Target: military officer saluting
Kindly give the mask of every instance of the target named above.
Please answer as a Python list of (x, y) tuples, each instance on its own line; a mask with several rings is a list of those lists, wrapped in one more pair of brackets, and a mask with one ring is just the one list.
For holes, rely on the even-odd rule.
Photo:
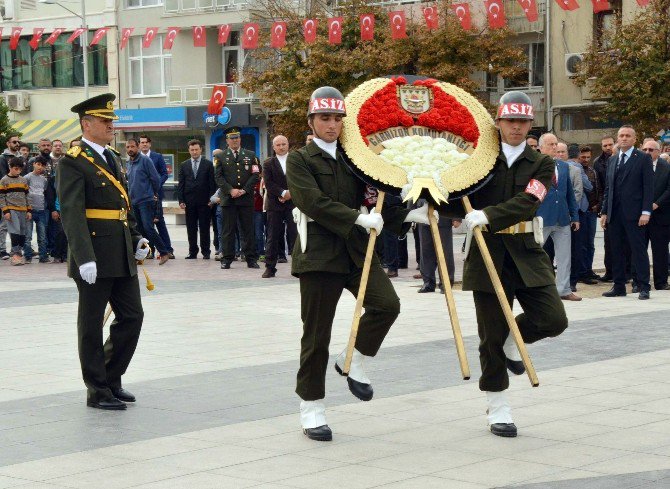
[[(551, 158), (532, 149), (525, 141), (533, 120), (532, 102), (524, 92), (510, 91), (501, 98), (496, 121), (501, 141), (501, 150), (493, 170), (493, 176), (489, 182), (470, 196), (474, 210), (467, 214), (464, 221), (468, 229), (481, 225), (486, 243), (510, 303), (516, 298), (524, 312), (515, 318), (525, 343), (533, 343), (543, 338), (557, 336), (565, 330), (568, 323), (564, 308), (556, 288), (552, 264), (542, 247), (538, 222), (531, 222), (552, 181), (555, 165)], [(525, 371), (477, 245), (474, 241), (464, 264), (463, 290), (473, 290), (480, 340), (479, 350), (482, 373), (479, 383), (480, 390), (486, 391), (488, 402), (488, 421), (491, 432), (499, 436), (514, 437), (518, 434), (511, 415), (511, 407), (504, 393), (509, 385), (508, 369), (518, 376)], [(457, 204), (449, 204), (447, 212), (461, 206)]]
[(226, 140), (228, 147), (221, 158), (217, 158), (217, 163), (215, 169), (215, 181), (220, 190), (221, 205), (223, 220), (221, 269), (229, 269), (235, 255), (235, 233), (239, 219), (242, 234), (241, 238), (242, 252), (246, 259), (248, 268), (258, 268), (253, 222), (254, 204), (254, 188), (260, 177), (260, 163), (254, 152), (241, 148), (240, 128), (232, 127), (226, 133)]
[[(126, 409), (126, 402), (134, 402), (136, 398), (122, 387), (121, 378), (130, 363), (138, 341), (143, 318), (136, 262), (145, 258), (149, 250), (148, 241), (137, 232), (127, 190), (127, 184), (118, 153), (108, 145), (114, 137), (113, 120), (118, 119), (113, 110), (114, 95), (110, 93), (97, 96), (75, 105), (71, 110), (79, 115), (83, 137), (79, 146), (72, 147), (60, 163), (57, 175), (57, 185), (62, 223), (68, 242), (68, 276), (74, 279), (79, 293), (79, 300), (77, 324), (79, 353), (83, 379), (87, 387), (87, 406), (112, 411)], [(103, 346), (102, 330), (104, 313), (107, 303), (111, 304), (116, 319), (111, 323), (109, 336)]]

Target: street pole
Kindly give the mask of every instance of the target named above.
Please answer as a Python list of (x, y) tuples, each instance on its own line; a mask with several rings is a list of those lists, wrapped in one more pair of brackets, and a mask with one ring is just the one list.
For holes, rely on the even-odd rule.
[(83, 35), (82, 49), (83, 59), (84, 81), (84, 93), (85, 99), (89, 99), (89, 85), (88, 58), (88, 36), (86, 16), (85, 5), (85, 1), (81, 0), (81, 17), (84, 30)]

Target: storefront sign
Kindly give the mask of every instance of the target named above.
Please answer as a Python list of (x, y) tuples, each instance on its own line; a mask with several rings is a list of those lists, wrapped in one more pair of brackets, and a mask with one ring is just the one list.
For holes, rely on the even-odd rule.
[(124, 129), (151, 129), (182, 128), (187, 127), (186, 107), (164, 107), (162, 108), (130, 109), (119, 109), (114, 112), (119, 116), (119, 120), (114, 122), (115, 128)]
[(230, 122), (232, 115), (230, 110), (228, 107), (224, 107), (221, 114), (217, 116), (206, 112), (203, 113), (203, 119), (207, 127), (215, 127), (220, 124), (224, 126)]

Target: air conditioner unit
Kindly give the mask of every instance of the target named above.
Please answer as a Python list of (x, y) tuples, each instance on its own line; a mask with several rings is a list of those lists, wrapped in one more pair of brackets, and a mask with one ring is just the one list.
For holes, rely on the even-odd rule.
[(20, 92), (15, 93), (8, 93), (4, 95), (6, 104), (10, 110), (15, 111), (27, 111), (30, 107), (30, 98), (28, 94)]
[(580, 74), (580, 69), (579, 65), (583, 62), (584, 58), (583, 53), (569, 53), (565, 55), (565, 68), (566, 76), (571, 78), (575, 77)]

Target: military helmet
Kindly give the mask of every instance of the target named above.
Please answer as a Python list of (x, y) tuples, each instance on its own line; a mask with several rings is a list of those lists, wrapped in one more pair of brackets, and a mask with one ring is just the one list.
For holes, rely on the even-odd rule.
[(502, 96), (499, 102), (496, 119), (523, 119), (534, 120), (534, 113), (531, 99), (528, 95), (520, 91), (509, 91)]
[(345, 101), (343, 96), (338, 89), (328, 86), (325, 86), (315, 89), (310, 98), (307, 114), (309, 116), (320, 113), (333, 114), (340, 114), (346, 117)]

